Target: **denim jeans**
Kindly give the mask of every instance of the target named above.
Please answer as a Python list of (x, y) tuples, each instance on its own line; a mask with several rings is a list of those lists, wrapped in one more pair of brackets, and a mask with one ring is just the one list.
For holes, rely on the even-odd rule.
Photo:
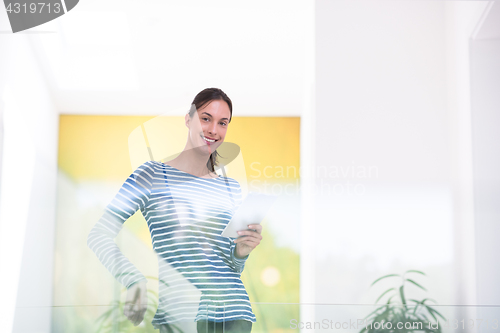
[[(252, 322), (244, 320), (236, 320), (216, 323), (212, 321), (202, 320), (196, 322), (197, 326), (197, 333), (250, 333), (252, 328)], [(171, 324), (164, 324), (159, 327), (160, 333), (177, 333), (179, 328), (175, 327)], [(184, 332), (187, 333), (193, 333), (191, 332)]]
[(235, 320), (215, 323), (214, 321), (201, 320), (197, 322), (197, 333), (250, 333), (252, 328), (252, 322), (244, 320)]

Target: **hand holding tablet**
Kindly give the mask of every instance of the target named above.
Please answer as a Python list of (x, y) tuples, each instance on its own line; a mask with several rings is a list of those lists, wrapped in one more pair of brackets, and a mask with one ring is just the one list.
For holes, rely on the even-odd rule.
[(254, 192), (250, 192), (235, 213), (221, 235), (225, 237), (239, 238), (237, 231), (244, 230), (248, 230), (248, 224), (260, 224), (270, 208), (278, 196), (267, 195)]

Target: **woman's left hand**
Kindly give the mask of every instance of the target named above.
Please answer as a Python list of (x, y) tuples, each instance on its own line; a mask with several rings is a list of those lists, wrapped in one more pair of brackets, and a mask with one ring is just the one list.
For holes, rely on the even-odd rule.
[(237, 231), (240, 236), (233, 241), (236, 243), (236, 257), (242, 258), (246, 256), (259, 244), (262, 239), (261, 232), (263, 227), (259, 224), (252, 224), (248, 225), (248, 229), (253, 229), (256, 231), (250, 230)]

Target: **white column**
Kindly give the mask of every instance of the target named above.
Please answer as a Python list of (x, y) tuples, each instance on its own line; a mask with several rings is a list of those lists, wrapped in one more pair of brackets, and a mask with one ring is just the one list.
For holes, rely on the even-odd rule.
[(301, 321), (314, 321), (314, 313), (315, 291), (315, 227), (314, 196), (313, 190), (314, 180), (312, 174), (315, 162), (314, 132), (315, 116), (315, 5), (315, 0), (309, 0), (307, 10), (304, 14), (307, 23), (306, 40), (305, 73), (304, 92), (305, 96), (300, 125), (300, 177), (301, 199), (301, 217), (300, 238), (301, 242), (300, 257), (300, 300), (301, 304), (300, 309)]

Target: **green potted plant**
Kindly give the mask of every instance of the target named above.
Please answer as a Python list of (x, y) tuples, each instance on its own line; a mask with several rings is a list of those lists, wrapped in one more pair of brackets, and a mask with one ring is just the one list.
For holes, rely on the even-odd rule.
[[(412, 279), (406, 277), (407, 274), (416, 273), (426, 276), (423, 272), (415, 270), (408, 270), (402, 276), (398, 274), (391, 274), (383, 276), (375, 280), (371, 285), (372, 286), (383, 279), (391, 277), (402, 277), (401, 285), (396, 288), (391, 288), (382, 293), (375, 302), (375, 304), (386, 295), (390, 296), (385, 304), (379, 307), (364, 318), (365, 322), (365, 326), (359, 333), (396, 332), (403, 332), (408, 333), (417, 332), (442, 333), (437, 316), (445, 320), (447, 319), (425, 302), (431, 301), (435, 303), (437, 302), (429, 298), (424, 298), (423, 300), (409, 299), (407, 300), (405, 294), (405, 284), (411, 284), (425, 291), (427, 291), (424, 287)], [(434, 319), (434, 322), (429, 319), (428, 314)]]

